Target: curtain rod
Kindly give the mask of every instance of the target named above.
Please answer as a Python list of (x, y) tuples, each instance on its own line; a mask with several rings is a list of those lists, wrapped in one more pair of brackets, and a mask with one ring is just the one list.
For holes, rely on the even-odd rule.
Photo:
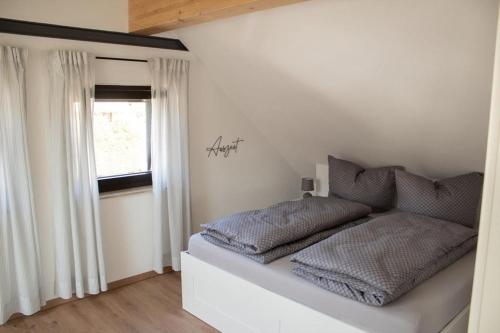
[(96, 59), (109, 60), (121, 61), (138, 62), (142, 62), (147, 63), (147, 60), (139, 59), (122, 58), (108, 57), (103, 57), (97, 56)]

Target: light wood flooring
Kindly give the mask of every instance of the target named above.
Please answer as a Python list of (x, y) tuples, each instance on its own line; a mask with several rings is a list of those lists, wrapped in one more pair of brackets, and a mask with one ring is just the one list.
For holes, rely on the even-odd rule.
[(0, 327), (0, 333), (36, 332), (65, 333), (89, 333), (93, 332), (112, 333), (140, 333), (157, 332), (180, 333), (217, 332), (217, 331), (182, 309), (181, 300), (181, 282), (179, 273), (167, 273), (95, 296), (89, 297), (61, 305), (54, 308), (42, 311), (34, 315), (11, 320), (4, 325)]

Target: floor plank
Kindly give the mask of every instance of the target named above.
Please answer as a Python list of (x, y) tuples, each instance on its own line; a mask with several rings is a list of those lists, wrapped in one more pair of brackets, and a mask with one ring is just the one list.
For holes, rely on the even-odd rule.
[(15, 319), (0, 327), (0, 333), (38, 332), (43, 333), (86, 333), (90, 332), (109, 333), (151, 333), (156, 332), (177, 333), (218, 332), (182, 309), (181, 300), (181, 282), (179, 273), (168, 273), (163, 275), (152, 278), (110, 291), (101, 295), (89, 297), (52, 308), (38, 313), (32, 316)]

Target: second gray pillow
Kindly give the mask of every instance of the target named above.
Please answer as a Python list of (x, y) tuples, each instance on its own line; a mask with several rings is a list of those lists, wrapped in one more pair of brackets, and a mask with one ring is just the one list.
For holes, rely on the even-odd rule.
[(396, 170), (396, 176), (397, 198), (397, 208), (403, 211), (415, 213), (458, 223), (470, 227), (474, 227), (476, 223), (478, 210), (482, 191), (483, 177), (481, 173), (476, 172), (436, 181), (431, 180), (423, 177), (399, 170)]

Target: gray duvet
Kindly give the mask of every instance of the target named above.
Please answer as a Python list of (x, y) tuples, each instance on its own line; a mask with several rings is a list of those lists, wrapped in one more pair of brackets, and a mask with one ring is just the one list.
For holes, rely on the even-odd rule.
[(338, 233), (298, 253), (292, 257), (294, 273), (328, 290), (370, 305), (381, 306), (391, 302), (455, 261), (474, 248), (477, 238), (477, 231), (459, 224), (420, 215), (405, 213), (395, 213), (371, 219), (370, 222)]
[(339, 198), (312, 197), (303, 200), (283, 202), (263, 209), (239, 213), (227, 216), (215, 221), (214, 223), (202, 225), (204, 230), (201, 234), (206, 240), (214, 244), (244, 255), (260, 263), (266, 263), (300, 250), (308, 246), (324, 239), (339, 231), (364, 222), (368, 219), (361, 219), (369, 214), (371, 210), (368, 206)]

